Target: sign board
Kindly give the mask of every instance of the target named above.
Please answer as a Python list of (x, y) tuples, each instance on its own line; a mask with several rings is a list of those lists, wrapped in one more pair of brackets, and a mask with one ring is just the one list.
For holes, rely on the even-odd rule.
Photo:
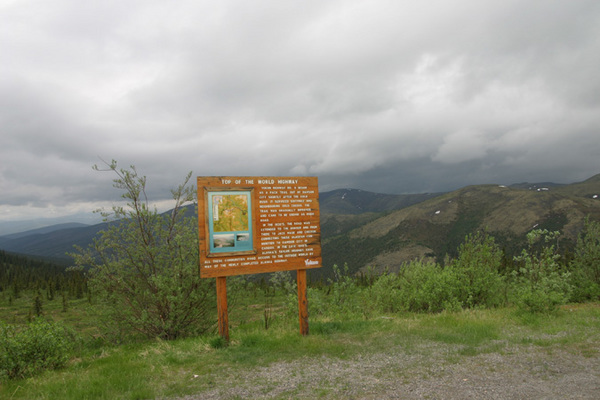
[(318, 179), (314, 177), (197, 177), (200, 265), (200, 275), (204, 278), (315, 268), (321, 267), (322, 262), (321, 255), (318, 192)]

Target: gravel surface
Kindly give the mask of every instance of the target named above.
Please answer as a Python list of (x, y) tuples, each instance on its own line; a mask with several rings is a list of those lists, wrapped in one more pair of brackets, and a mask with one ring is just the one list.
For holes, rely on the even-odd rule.
[(600, 399), (600, 343), (590, 343), (583, 350), (526, 346), (504, 346), (497, 352), (470, 356), (460, 355), (460, 346), (440, 344), (414, 349), (393, 348), (385, 353), (362, 355), (346, 359), (336, 359), (328, 357), (305, 358), (291, 362), (280, 362), (240, 372), (224, 371), (218, 376), (213, 377), (215, 384), (197, 395), (185, 397), (179, 400), (216, 399), (467, 399)]

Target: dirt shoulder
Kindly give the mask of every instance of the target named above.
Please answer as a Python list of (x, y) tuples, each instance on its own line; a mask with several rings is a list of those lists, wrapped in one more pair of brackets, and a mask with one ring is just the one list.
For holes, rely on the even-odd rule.
[(459, 346), (437, 344), (421, 348), (407, 349), (396, 347), (384, 353), (361, 355), (346, 359), (334, 359), (329, 357), (307, 358), (291, 362), (279, 362), (249, 370), (235, 373), (224, 371), (219, 377), (215, 376), (215, 386), (194, 396), (185, 397), (180, 400), (214, 399), (466, 399), (598, 399), (600, 394), (600, 343), (590, 343), (583, 347), (571, 348), (528, 346), (505, 346), (499, 342), (498, 351), (470, 356), (461, 354)]

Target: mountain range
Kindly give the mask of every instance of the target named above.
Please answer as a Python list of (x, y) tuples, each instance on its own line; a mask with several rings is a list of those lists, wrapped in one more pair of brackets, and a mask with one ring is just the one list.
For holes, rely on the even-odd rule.
[[(564, 249), (572, 248), (587, 216), (593, 220), (600, 220), (600, 173), (584, 181), (567, 185), (548, 183), (521, 183), (509, 186), (499, 185), (473, 185), (452, 192), (402, 195), (375, 193), (354, 189), (342, 189), (320, 193), (321, 229), (324, 270), (329, 270), (333, 264), (347, 264), (352, 273), (370, 266), (380, 270), (384, 268), (395, 270), (404, 262), (416, 259), (443, 260), (446, 255), (454, 256), (465, 236), (479, 230), (485, 230), (492, 235), (509, 256), (518, 253), (525, 243), (525, 234), (535, 228), (562, 231), (560, 245)], [(0, 250), (45, 258), (66, 264), (71, 260), (65, 254), (72, 251), (74, 245), (87, 246), (98, 232), (106, 227), (106, 223), (90, 225), (77, 224), (59, 225), (8, 235), (0, 236)], [(187, 212), (196, 213), (192, 204)]]
[(65, 224), (73, 224), (90, 225), (100, 223), (102, 219), (99, 214), (90, 212), (88, 213), (84, 213), (72, 214), (67, 216), (48, 218), (39, 218), (27, 220), (16, 220), (0, 221), (0, 237), (17, 233), (22, 233), (43, 228), (53, 230), (60, 227)]
[(347, 263), (351, 272), (362, 270), (369, 266), (381, 270), (385, 268), (392, 270), (399, 268), (404, 262), (416, 259), (429, 259), (441, 262), (446, 255), (455, 256), (458, 248), (468, 234), (484, 230), (494, 237), (509, 258), (518, 254), (526, 246), (526, 234), (533, 229), (557, 230), (561, 232), (559, 247), (563, 250), (572, 250), (587, 217), (596, 221), (600, 220), (600, 173), (582, 182), (567, 185), (522, 183), (510, 186), (498, 185), (475, 185), (439, 195), (413, 205), (381, 214), (338, 215), (325, 213), (322, 217), (322, 237), (323, 259), (332, 264)]

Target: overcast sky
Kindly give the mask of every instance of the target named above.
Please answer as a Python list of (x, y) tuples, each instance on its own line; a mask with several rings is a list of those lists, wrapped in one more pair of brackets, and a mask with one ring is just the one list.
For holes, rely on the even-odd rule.
[(180, 183), (189, 170), (196, 176), (227, 175), (318, 175), (321, 191), (351, 188), (387, 193), (447, 192), (470, 184), (555, 181), (562, 183), (581, 181), (600, 172), (600, 0), (342, 1), (230, 0), (154, 1), (0, 0), (0, 221), (87, 212), (118, 200), (120, 194), (111, 187), (112, 174), (93, 171), (91, 165), (116, 159), (123, 168), (133, 163), (147, 178), (153, 202), (169, 197), (168, 189)]

